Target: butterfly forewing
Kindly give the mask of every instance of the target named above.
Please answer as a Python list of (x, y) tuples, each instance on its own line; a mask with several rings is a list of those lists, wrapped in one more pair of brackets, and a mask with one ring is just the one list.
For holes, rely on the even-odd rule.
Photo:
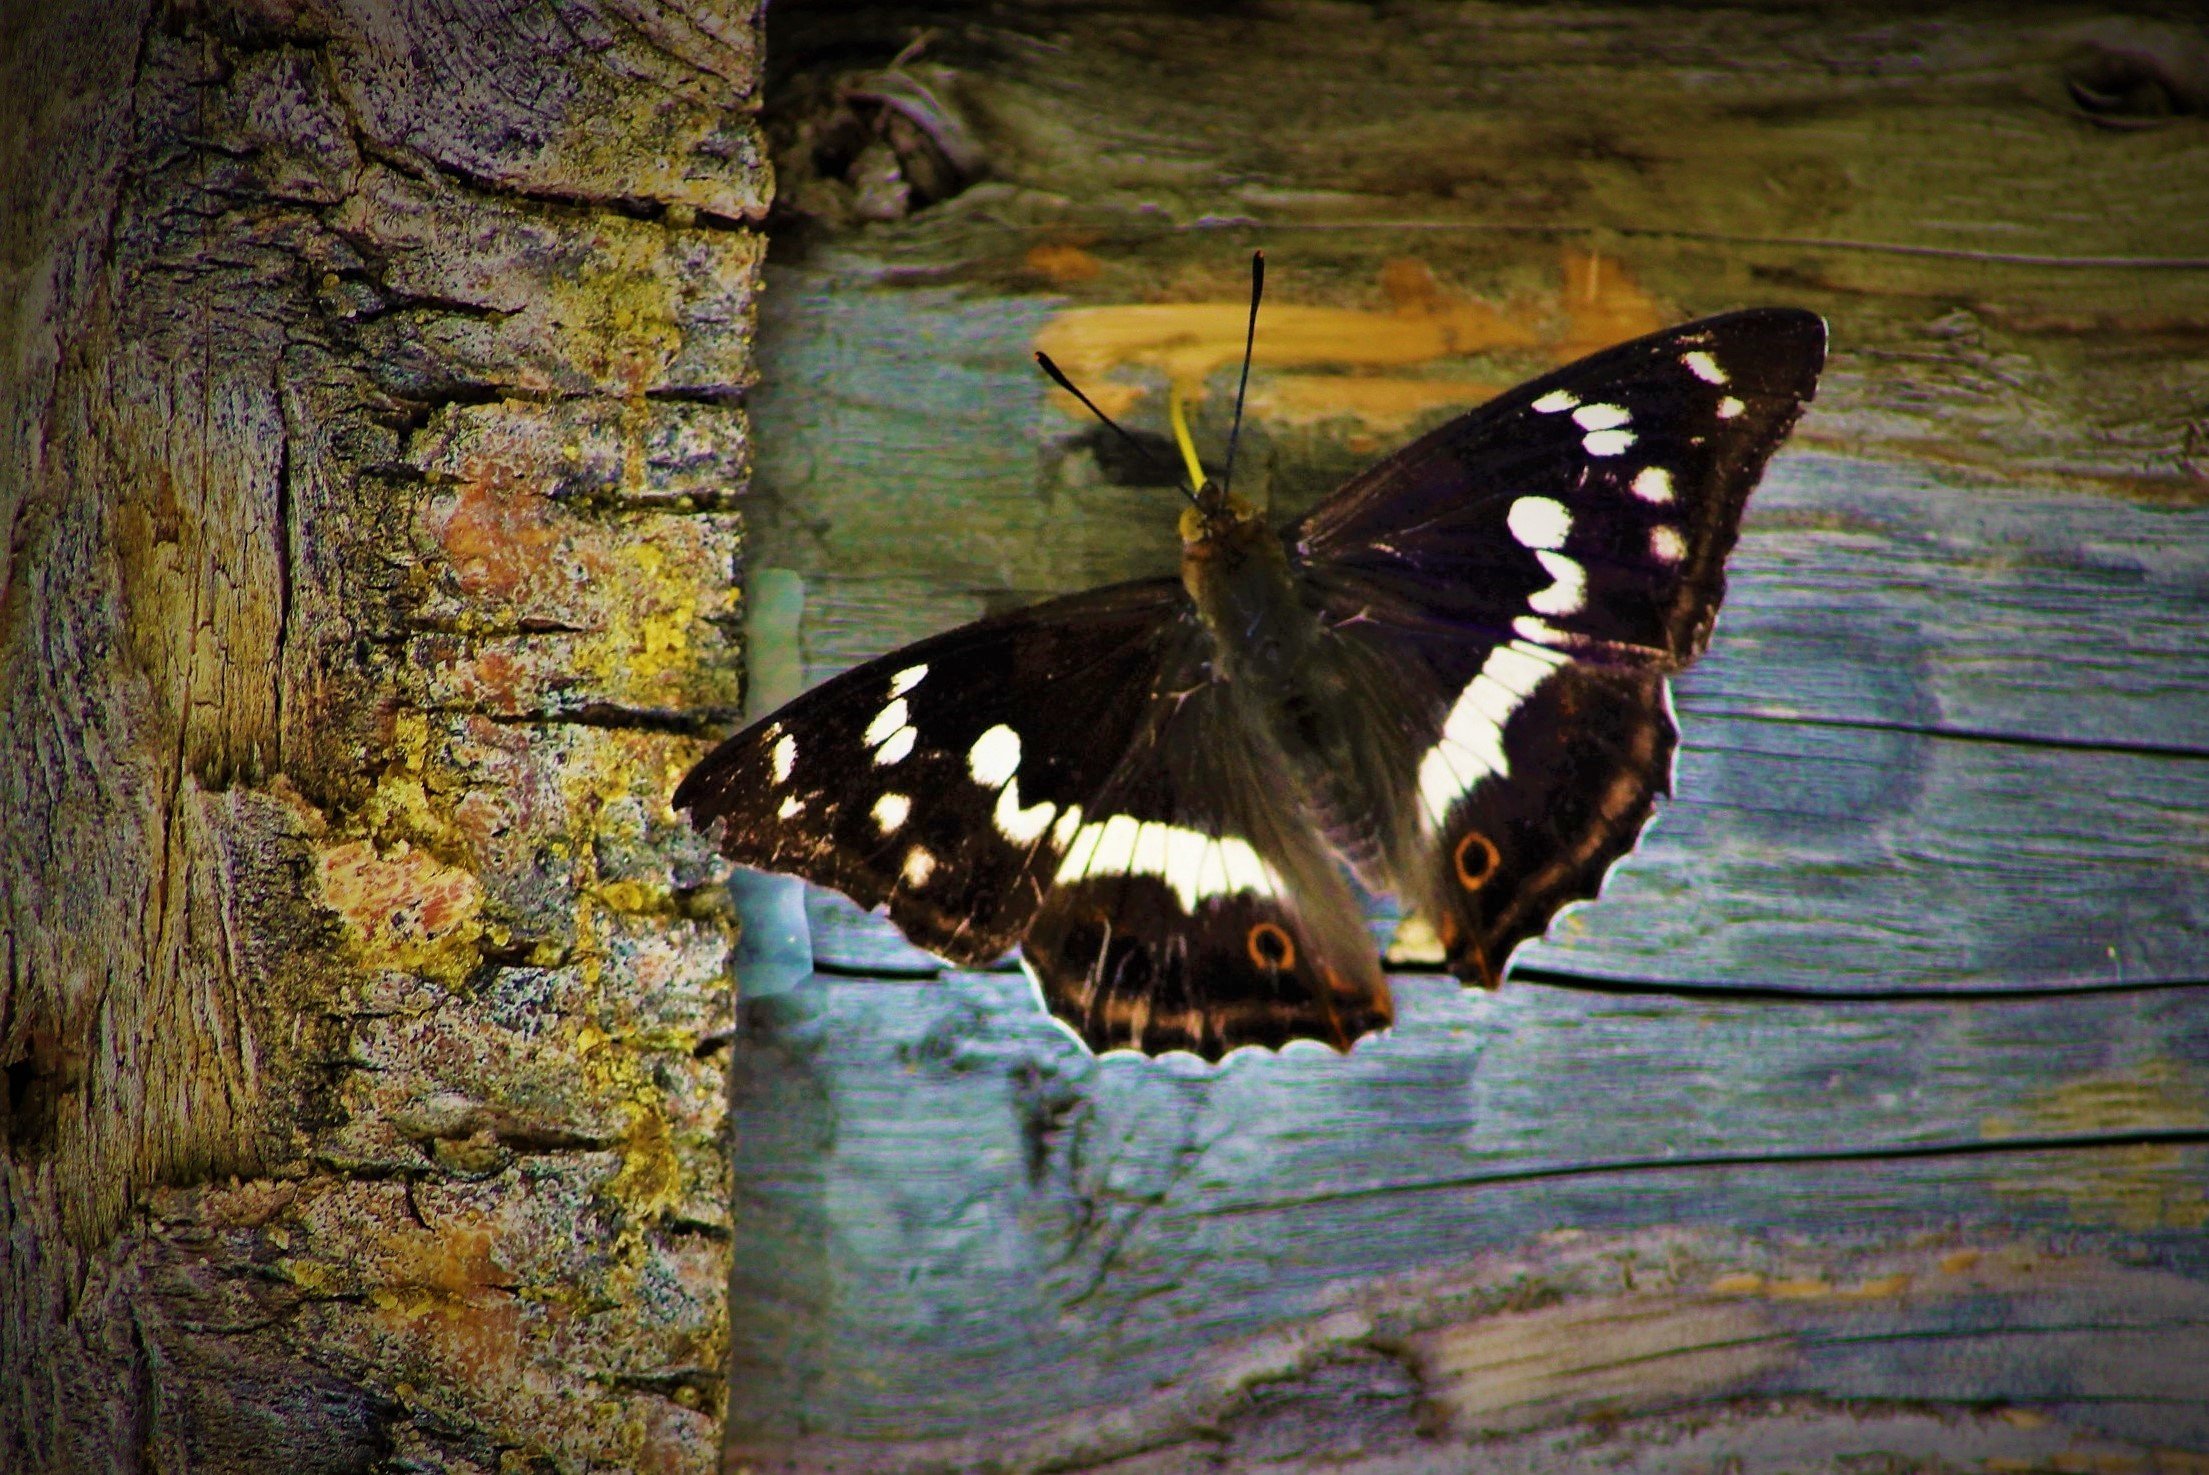
[(1715, 317), (1614, 347), (1509, 392), (1436, 430), (1355, 478), (1311, 512), (1289, 535), (1315, 584), (1344, 607), (1372, 606), (1406, 624), (1435, 623), (1497, 636), (1512, 632), (1571, 649), (1582, 659), (1681, 664), (1702, 650), (1723, 591), (1723, 572), (1749, 492), (1814, 390), (1823, 355), (1824, 325), (1814, 314), (1769, 308)]
[(1148, 744), (1146, 728), (1161, 716), (1152, 696), (1163, 668), (1182, 659), (1194, 637), (1178, 582), (1155, 579), (1097, 590), (985, 620), (915, 644), (837, 676), (728, 740), (685, 779), (671, 801), (702, 827), (723, 820), (722, 851), (746, 865), (795, 874), (842, 891), (865, 907), (883, 906), (912, 941), (956, 962), (973, 965), (1000, 958), (1023, 936), (1085, 807), (1122, 757)]

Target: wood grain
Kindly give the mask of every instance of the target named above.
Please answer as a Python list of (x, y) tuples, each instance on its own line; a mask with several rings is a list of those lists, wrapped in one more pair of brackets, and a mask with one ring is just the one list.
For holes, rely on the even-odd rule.
[[(1597, 343), (1709, 310), (1784, 301), (1827, 314), (1835, 348), (1819, 400), (1754, 501), (1712, 653), (1682, 682), (1679, 794), (1599, 903), (1570, 914), (1493, 998), (1406, 973), (1399, 1029), (1354, 1051), (1240, 1055), (1224, 1067), (1081, 1054), (1013, 973), (950, 973), (832, 898), (808, 898), (815, 978), (750, 1000), (734, 1054), (738, 1197), (731, 1433), (737, 1463), (759, 1469), (1456, 1470), (2201, 1468), (2209, 1459), (2203, 1352), (2209, 1077), (2205, 1072), (2209, 547), (2199, 449), (2209, 265), (2199, 37), (2161, 20), (2055, 7), (2021, 18), (1539, 6), (1266, 7), (1225, 16), (1125, 5), (872, 12), (790, 6), (771, 23), (780, 198), (807, 218), (779, 241), (764, 308), (754, 562), (804, 582), (804, 622), (773, 654), (821, 675), (1018, 600), (1171, 567), (1173, 511), (1029, 370), (1041, 342), (1139, 429), (1157, 425), (1169, 379), (1200, 392), (1199, 442), (1221, 443), (1234, 344), (1142, 336), (1170, 308), (1188, 326), (1236, 303), (1250, 246), (1267, 250), (1275, 358), (1264, 321), (1240, 474), (1286, 516), (1427, 422)], [(903, 69), (987, 151), (988, 176), (930, 209), (902, 214), (804, 143), (840, 77), (869, 76), (925, 31)], [(1325, 313), (1355, 325), (1332, 354), (1302, 332)]]

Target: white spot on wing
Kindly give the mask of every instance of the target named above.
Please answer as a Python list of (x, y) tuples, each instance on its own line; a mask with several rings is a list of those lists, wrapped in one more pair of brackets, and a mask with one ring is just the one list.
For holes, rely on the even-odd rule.
[(1679, 562), (1684, 556), (1686, 549), (1685, 541), (1678, 529), (1669, 524), (1659, 524), (1652, 528), (1650, 535), (1650, 547), (1652, 556), (1659, 561), (1670, 564)]
[(1512, 642), (1493, 651), (1484, 663), (1482, 674), (1504, 687), (1520, 699), (1530, 697), (1543, 681), (1565, 664), (1565, 659), (1555, 652), (1520, 642)]
[(929, 667), (924, 663), (901, 669), (893, 675), (889, 689), (890, 696), (894, 698), (904, 696), (920, 684), (927, 674)]
[(1725, 396), (1720, 399), (1716, 408), (1717, 418), (1730, 420), (1740, 415), (1746, 409), (1743, 401), (1732, 396)]
[(969, 750), (968, 763), (971, 775), (978, 784), (993, 789), (1004, 786), (1018, 770), (1022, 752), (1021, 740), (1014, 730), (1003, 724), (997, 724), (984, 731)]
[(877, 766), (892, 765), (909, 755), (917, 739), (917, 732), (908, 722), (909, 709), (904, 697), (893, 697), (870, 723), (863, 735), (863, 742), (876, 749), (873, 760)]
[(1510, 767), (1502, 744), (1505, 725), (1523, 702), (1565, 661), (1561, 655), (1515, 640), (1490, 651), (1480, 671), (1459, 696), (1447, 716), (1440, 740), (1421, 760), (1418, 777), (1423, 811), (1430, 825), (1439, 828), (1452, 804), (1486, 776), (1508, 777)]
[(1699, 350), (1684, 353), (1679, 361), (1694, 375), (1705, 382), (1715, 385), (1722, 385), (1728, 382), (1728, 376), (1709, 353)]
[(1197, 870), (1195, 894), (1204, 896), (1229, 894), (1231, 888), (1228, 875), (1225, 849), (1215, 838), (1205, 845)]
[(794, 768), (797, 755), (797, 743), (794, 735), (785, 733), (774, 744), (771, 757), (774, 782), (779, 785), (788, 781)]
[[(1136, 841), (1140, 831), (1140, 823), (1129, 816), (1110, 816), (1101, 826), (1084, 826), (1099, 829), (1099, 836), (1085, 873), (1129, 874), (1132, 870)], [(1061, 875), (1066, 874), (1062, 863)]]
[(1175, 892), (1184, 909), (1193, 913), (1206, 898), (1244, 892), (1274, 897), (1281, 894), (1283, 882), (1247, 842), (1235, 837), (1217, 837), (1179, 826), (1115, 814), (1101, 823), (1081, 825), (1056, 872), (1056, 882), (1066, 883), (1100, 875), (1150, 875), (1164, 882)]
[(879, 797), (872, 808), (872, 813), (881, 833), (886, 836), (893, 833), (903, 826), (911, 811), (911, 802), (908, 796), (895, 793), (885, 793)]
[(1610, 430), (1630, 424), (1631, 414), (1621, 406), (1597, 403), (1585, 405), (1573, 411), (1572, 418), (1583, 430), (1592, 431)]
[(1577, 397), (1568, 390), (1558, 389), (1549, 392), (1534, 401), (1531, 406), (1535, 411), (1546, 414), (1559, 412), (1570, 409), (1578, 403)]
[(784, 798), (778, 809), (778, 817), (785, 820), (793, 818), (805, 809), (805, 803), (794, 796)]
[(904, 880), (913, 887), (918, 888), (925, 885), (932, 875), (936, 867), (936, 861), (932, 854), (923, 847), (915, 846), (907, 853), (901, 869)]
[(1586, 594), (1586, 572), (1582, 565), (1567, 556), (1545, 550), (1537, 550), (1536, 555), (1553, 581), (1551, 585), (1529, 597), (1527, 606), (1543, 614), (1565, 616), (1577, 613), (1584, 607)]
[(917, 738), (916, 730), (908, 726), (899, 729), (875, 752), (874, 761), (877, 766), (888, 766), (900, 762), (911, 753)]
[(1018, 845), (1032, 844), (1050, 825), (1058, 806), (1049, 800), (1026, 808), (1020, 806), (1018, 780), (1009, 780), (1001, 791), (993, 816), (995, 827), (1009, 840)]
[[(1056, 876), (1067, 879), (1076, 879), (1088, 873), (1102, 837), (1101, 827), (1094, 825), (1080, 826), (1067, 848)], [(1069, 815), (1077, 812), (1070, 809)]]
[(1570, 647), (1571, 637), (1565, 632), (1539, 619), (1529, 616), (1521, 616), (1514, 619), (1513, 624), (1514, 631), (1525, 640), (1541, 645), (1559, 648)]
[(1082, 808), (1078, 805), (1069, 805), (1059, 817), (1052, 834), (1054, 847), (1061, 850), (1067, 849), (1080, 826)]
[(1583, 447), (1591, 457), (1608, 457), (1622, 454), (1635, 443), (1636, 438), (1632, 431), (1619, 429), (1608, 429), (1591, 432), (1583, 437)]
[(1529, 549), (1561, 549), (1572, 527), (1571, 516), (1563, 504), (1551, 498), (1529, 496), (1517, 499), (1507, 513), (1507, 525), (1516, 540)]
[(863, 741), (870, 747), (880, 746), (900, 729), (907, 725), (908, 705), (903, 698), (894, 698), (873, 718), (863, 735)]
[(1668, 504), (1674, 500), (1674, 490), (1672, 478), (1668, 470), (1662, 467), (1649, 466), (1637, 473), (1631, 485), (1632, 491), (1643, 500), (1656, 504)]

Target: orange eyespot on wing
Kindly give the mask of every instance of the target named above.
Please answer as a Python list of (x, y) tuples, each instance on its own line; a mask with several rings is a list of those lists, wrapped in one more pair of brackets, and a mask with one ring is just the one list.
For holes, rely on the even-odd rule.
[(1246, 940), (1248, 954), (1253, 964), (1262, 970), (1273, 971), (1293, 969), (1296, 963), (1296, 949), (1293, 941), (1285, 929), (1270, 921), (1260, 921), (1249, 929)]
[(1466, 891), (1478, 891), (1494, 875), (1501, 862), (1500, 853), (1494, 843), (1478, 831), (1469, 831), (1458, 841), (1453, 853), (1455, 876)]

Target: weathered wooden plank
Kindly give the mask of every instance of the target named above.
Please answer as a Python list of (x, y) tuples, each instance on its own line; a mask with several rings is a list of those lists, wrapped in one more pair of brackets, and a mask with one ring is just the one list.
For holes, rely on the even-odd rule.
[[(1216, 1072), (1189, 1061), (1087, 1056), (1036, 1011), (1023, 979), (960, 973), (931, 984), (818, 979), (764, 1016), (738, 1096), (740, 1217), (806, 1233), (762, 1235), (738, 1271), (738, 1360), (764, 1367), (804, 1350), (807, 1416), (849, 1436), (911, 1438), (1026, 1425), (1067, 1409), (1144, 1400), (1211, 1349), (1322, 1317), (1356, 1286), (1574, 1233), (1753, 1231), (1768, 1248), (1710, 1277), (1751, 1269), (1779, 1280), (1794, 1242), (1830, 1282), (1844, 1244), (1899, 1246), (1926, 1232), (1945, 1247), (2073, 1230), (2183, 1275), (2199, 1276), (2209, 1121), (2209, 996), (2195, 990), (1990, 1004), (1704, 1005), (1524, 987), (1482, 998), (1433, 979), (1399, 980), (1405, 1024), (1344, 1060), (1317, 1048), (1240, 1055)], [(2046, 1339), (2023, 1335), (2022, 1311), (1980, 1304), (1963, 1317), (1983, 1345), (1945, 1371), (1907, 1368), (1909, 1395), (1934, 1402), (2052, 1397)], [(1841, 1397), (1903, 1396), (1895, 1362), (1870, 1361), (1860, 1322), (1805, 1381), (1760, 1384)], [(2175, 1348), (2166, 1337), (2144, 1363), (2115, 1359), (2111, 1397), (2148, 1399), (2169, 1391), (2142, 1371)], [(1772, 1160), (1838, 1149), (1939, 1154), (1851, 1166)], [(766, 1398), (737, 1408), (739, 1427), (789, 1428)], [(2197, 1389), (2188, 1427), (2209, 1444), (2209, 1390)], [(1448, 1303), (1407, 1298), (1403, 1317), (1448, 1318)], [(2093, 1146), (2149, 1131), (2196, 1144)], [(1957, 1328), (1946, 1310), (1913, 1323), (1912, 1337)], [(2171, 1336), (2199, 1337), (2202, 1315), (2171, 1318)], [(1860, 1391), (1876, 1364), (1886, 1393)]]
[[(1754, 505), (1712, 655), (1678, 684), (1686, 743), (1676, 804), (1600, 906), (1573, 915), (1527, 961), (1614, 975), (1829, 986), (2081, 981), (2198, 972), (2208, 882), (2170, 858), (2200, 851), (2202, 763), (2178, 755), (2209, 750), (2209, 650), (2194, 635), (2209, 616), (2209, 511), (2017, 491), (1882, 461), (1784, 453)], [(772, 342), (797, 384), (834, 380), (834, 395), (764, 392), (759, 412), (786, 447), (761, 457), (779, 496), (803, 501), (830, 571), (809, 578), (804, 656), (815, 677), (1023, 595), (1172, 567), (1163, 491), (1053, 483), (1045, 452), (1040, 493), (1007, 451), (1036, 441), (1050, 417), (1023, 353), (1043, 317), (928, 291), (883, 298), (804, 292), (812, 327)], [(830, 943), (844, 929), (822, 926), (823, 959), (844, 967), (926, 968), (884, 930)], [(2169, 752), (2081, 752), (1941, 741), (1940, 734)], [(839, 360), (855, 336), (881, 345), (879, 363)], [(930, 406), (958, 404), (960, 431), (946, 435)], [(892, 307), (918, 330), (900, 340), (889, 331)], [(960, 515), (926, 517), (931, 500)]]
[[(2201, 976), (2209, 927), (2209, 871), (2180, 859), (2209, 851), (2209, 761), (2144, 753), (2079, 751), (1951, 739), (1900, 729), (1698, 715), (1701, 672), (1683, 682), (1683, 750), (1676, 791), (1637, 851), (1612, 874), (1601, 901), (1567, 913), (1517, 961), (1587, 976), (1844, 991), (2010, 986), (2024, 988)], [(813, 894), (815, 957), (844, 971), (928, 972), (937, 967), (888, 927), (827, 893)]]
[[(990, 158), (989, 180), (923, 213), (862, 230), (786, 150), (783, 181), (828, 223), (769, 272), (754, 559), (806, 580), (803, 664), (818, 676), (1011, 601), (1172, 567), (1171, 497), (1138, 485), (1027, 368), (1040, 340), (1140, 428), (1155, 425), (1168, 378), (1209, 389), (1199, 439), (1219, 443), (1232, 338), (1135, 342), (1121, 309), (1233, 304), (1250, 244), (1274, 266), (1240, 482), (1292, 510), (1434, 417), (1602, 341), (1697, 312), (1781, 300), (1827, 313), (1836, 350), (1819, 400), (1753, 505), (1717, 645), (1682, 686), (1681, 795), (1599, 905), (1575, 912), (1527, 962), (1638, 980), (1900, 992), (2200, 976), (2209, 771), (2209, 554), (2195, 421), (2209, 382), (2209, 140), (2196, 125), (2106, 130), (2083, 118), (2066, 85), (2121, 63), (2134, 84), (2082, 96), (2194, 98), (2191, 41), (2165, 25), (2054, 9), (2031, 17), (1292, 4), (1221, 17), (1118, 4), (960, 16), (783, 8), (774, 45), (793, 70), (881, 64), (936, 18), (915, 72)], [(805, 1468), (1214, 1470), (2193, 1468), (2209, 1445), (2203, 1386), (2209, 1027), (2198, 988), (1985, 1002), (1940, 998), (1790, 1004), (1597, 997), (1515, 983), (1493, 998), (1404, 977), (1402, 1027), (1351, 1055), (1242, 1056), (1224, 1068), (1079, 1055), (1010, 973), (814, 980), (755, 1006), (738, 1061), (738, 1449)], [(815, 957), (855, 968), (933, 968), (817, 894), (809, 901)], [(1305, 324), (1359, 313), (1331, 347)]]
[[(1940, 475), (1899, 460), (1784, 451), (1752, 504), (1712, 662), (1708, 702), (1727, 709), (2113, 745), (2165, 745), (2209, 752), (2209, 653), (2193, 635), (2209, 617), (2209, 509), (2131, 504), (2103, 496), (2030, 494), (1982, 476)], [(1050, 298), (976, 299), (938, 291), (871, 292), (851, 277), (776, 271), (769, 376), (756, 410), (766, 434), (759, 475), (777, 507), (761, 528), (759, 558), (809, 576), (806, 653), (813, 678), (1003, 604), (1174, 567), (1173, 499), (1167, 489), (1111, 486), (1097, 475), (1085, 431), (1050, 405), (1029, 353), (1051, 315)], [(1336, 448), (1270, 446), (1263, 424), (1252, 428), (1251, 459), (1296, 507), (1360, 461)], [(1846, 440), (1855, 426), (1821, 399), (1803, 425), (1806, 442)], [(1837, 332), (1834, 373), (1846, 375), (1858, 349)]]

